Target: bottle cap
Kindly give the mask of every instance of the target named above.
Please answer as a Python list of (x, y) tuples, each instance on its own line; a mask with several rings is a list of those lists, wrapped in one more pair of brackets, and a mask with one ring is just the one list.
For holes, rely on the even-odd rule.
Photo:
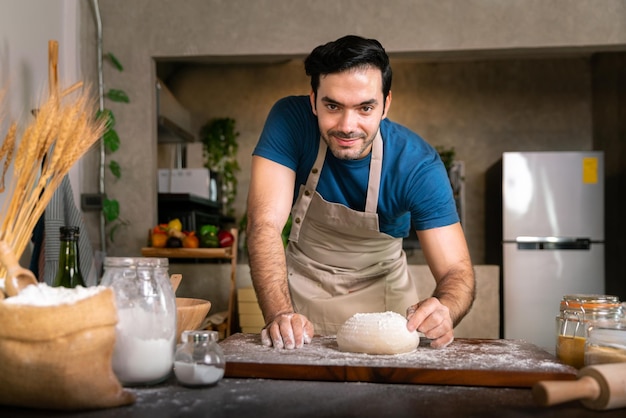
[(63, 226), (59, 228), (60, 234), (60, 239), (63, 240), (77, 240), (79, 235), (79, 227), (75, 226)]
[(209, 330), (187, 330), (182, 333), (181, 339), (182, 343), (192, 342), (196, 343), (197, 342), (209, 342), (207, 341), (218, 342), (218, 332)]

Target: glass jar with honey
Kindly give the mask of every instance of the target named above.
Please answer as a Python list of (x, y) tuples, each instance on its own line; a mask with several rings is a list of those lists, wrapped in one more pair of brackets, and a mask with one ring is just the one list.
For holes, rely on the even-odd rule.
[(596, 295), (574, 294), (564, 296), (560, 303), (560, 312), (556, 319), (557, 327), (556, 355), (562, 362), (577, 368), (582, 368), (585, 364), (585, 345), (589, 325), (598, 320), (620, 320), (623, 316), (623, 309), (618, 297), (610, 295)]

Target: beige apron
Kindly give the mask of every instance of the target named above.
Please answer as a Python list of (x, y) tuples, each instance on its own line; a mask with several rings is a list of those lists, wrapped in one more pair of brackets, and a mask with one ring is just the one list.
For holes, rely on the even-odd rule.
[(321, 139), (316, 161), (308, 177), (306, 185), (301, 186), (298, 197), (292, 211), (292, 228), (286, 253), (290, 291), (295, 311), (304, 314), (314, 324), (316, 334), (329, 335), (335, 334), (343, 323), (355, 313), (394, 311), (404, 315), (408, 307), (418, 301), (417, 288), (409, 276), (401, 238), (395, 238), (379, 231), (377, 206), (382, 166), (383, 146), (379, 132), (373, 143), (365, 211), (359, 212), (340, 204), (327, 202), (315, 191), (325, 159), (327, 144)]

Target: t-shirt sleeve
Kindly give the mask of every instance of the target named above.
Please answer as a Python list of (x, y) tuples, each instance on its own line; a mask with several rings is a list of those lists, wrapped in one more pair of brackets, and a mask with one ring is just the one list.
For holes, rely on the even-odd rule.
[(307, 151), (303, 149), (306, 142), (303, 138), (311, 135), (315, 136), (318, 129), (316, 120), (312, 112), (306, 96), (292, 96), (281, 99), (275, 103), (269, 113), (259, 140), (252, 155), (260, 156), (285, 166), (295, 171), (303, 154)]
[(459, 221), (459, 217), (448, 176), (443, 165), (435, 155), (431, 155), (429, 160), (425, 161), (417, 172), (409, 190), (409, 196), (420, 197), (413, 201), (411, 207), (411, 216), (413, 227), (417, 230), (423, 230), (450, 225)]

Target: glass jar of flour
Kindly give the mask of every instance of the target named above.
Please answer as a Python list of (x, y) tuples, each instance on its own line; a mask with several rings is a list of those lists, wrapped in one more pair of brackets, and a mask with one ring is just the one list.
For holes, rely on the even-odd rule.
[(155, 384), (165, 380), (172, 371), (176, 337), (176, 302), (168, 272), (168, 260), (164, 258), (148, 258), (106, 257), (104, 267), (104, 273), (101, 284), (112, 287), (115, 293), (118, 312), (118, 323), (116, 329), (116, 340), (112, 362), (113, 370), (122, 384), (126, 386)]

